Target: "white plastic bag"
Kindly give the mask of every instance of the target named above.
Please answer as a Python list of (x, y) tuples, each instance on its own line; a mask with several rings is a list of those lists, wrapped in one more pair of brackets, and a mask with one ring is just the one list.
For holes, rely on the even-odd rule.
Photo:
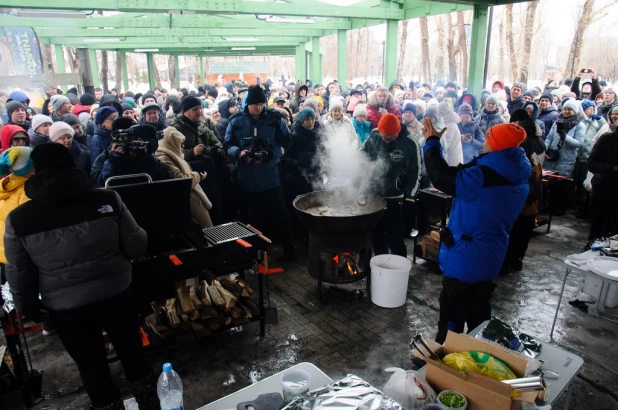
[(593, 173), (589, 172), (588, 172), (585, 180), (583, 183), (584, 188), (588, 191), (590, 192), (592, 191), (592, 187), (591, 182), (594, 175)]
[(416, 371), (411, 370), (407, 371), (400, 368), (391, 367), (384, 370), (387, 372), (394, 372), (383, 388), (383, 393), (395, 400), (409, 410), (422, 408), (425, 404), (435, 402), (437, 396), (433, 389), (428, 384), (425, 379), (419, 376)]

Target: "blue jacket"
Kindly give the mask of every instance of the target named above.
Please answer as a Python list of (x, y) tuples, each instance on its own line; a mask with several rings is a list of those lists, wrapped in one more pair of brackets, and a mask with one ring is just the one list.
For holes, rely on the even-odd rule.
[(112, 136), (110, 131), (106, 129), (102, 128), (95, 124), (94, 127), (94, 134), (91, 141), (90, 152), (91, 163), (94, 164), (97, 158), (101, 153), (105, 152), (112, 141)]
[(550, 129), (551, 129), (559, 114), (554, 104), (552, 104), (548, 109), (541, 111), (537, 119), (543, 122), (545, 126), (545, 137), (548, 134)]
[(352, 118), (352, 122), (354, 126), (357, 135), (359, 139), (360, 144), (358, 145), (360, 146), (364, 143), (371, 132), (370, 125), (371, 127), (371, 123), (367, 121), (360, 122), (358, 121), (354, 118)]
[[(23, 104), (25, 100), (30, 100), (28, 96), (24, 93), (20, 91), (14, 91), (10, 93), (9, 98), (10, 99), (16, 101), (17, 101)], [(9, 122), (8, 113), (4, 113), (2, 120), (4, 124), (8, 124)]]
[(468, 284), (490, 281), (498, 275), (508, 246), (509, 234), (515, 221), (523, 208), (529, 191), (528, 180), (532, 173), (531, 165), (522, 148), (511, 148), (482, 155), (466, 165), (458, 167), (449, 167), (442, 157), (439, 138), (430, 136), (424, 148), (424, 155), (430, 180), (436, 188), (454, 197), (447, 229), (452, 233), (453, 241), (450, 248), (443, 242), (440, 247), (439, 260), (440, 268), (446, 277), (453, 278)]
[(561, 139), (557, 129), (557, 123), (562, 121), (562, 114), (560, 115), (550, 130), (545, 140), (546, 149), (559, 149), (560, 154), (558, 160), (554, 162), (544, 161), (544, 169), (556, 171), (562, 176), (571, 177), (576, 162), (579, 154), (579, 150), (584, 147), (586, 128), (583, 122), (581, 121), (567, 132), (564, 140), (561, 144)]
[[(282, 155), (282, 149), (288, 151), (292, 144), (292, 137), (290, 131), (282, 117), (276, 110), (264, 108), (257, 121), (253, 121), (248, 114), (248, 106), (244, 107), (242, 115), (236, 115), (231, 118), (225, 134), (224, 149), (232, 160), (236, 162), (238, 173), (238, 182), (243, 189), (248, 192), (261, 192), (278, 187), (280, 183), (279, 170), (278, 164)], [(245, 163), (238, 161), (240, 154), (251, 142), (249, 138), (263, 141), (263, 144), (271, 154), (272, 159), (264, 163)]]
[(479, 156), (483, 151), (483, 145), (486, 140), (485, 136), (479, 128), (475, 124), (474, 120), (473, 120), (465, 124), (459, 123), (458, 124), (461, 135), (468, 134), (472, 135), (473, 139), (471, 142), (467, 143), (462, 140), (462, 147), (464, 159), (464, 164), (470, 162), (474, 158)]

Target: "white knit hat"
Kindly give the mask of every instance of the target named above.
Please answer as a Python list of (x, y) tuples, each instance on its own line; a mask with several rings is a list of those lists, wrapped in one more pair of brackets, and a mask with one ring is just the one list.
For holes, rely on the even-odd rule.
[(32, 130), (35, 132), (42, 125), (46, 123), (52, 124), (53, 120), (48, 116), (40, 114), (38, 114), (33, 117), (32, 122)]
[(343, 102), (339, 99), (335, 99), (332, 101), (329, 100), (329, 112), (331, 112), (336, 109), (339, 109), (343, 111)]
[(353, 112), (353, 115), (351, 116), (355, 117), (360, 115), (367, 116), (367, 112), (366, 105), (364, 104), (357, 104)]
[(52, 142), (54, 142), (61, 137), (68, 134), (73, 137), (75, 132), (71, 126), (64, 122), (60, 121), (53, 123), (50, 129), (50, 138)]

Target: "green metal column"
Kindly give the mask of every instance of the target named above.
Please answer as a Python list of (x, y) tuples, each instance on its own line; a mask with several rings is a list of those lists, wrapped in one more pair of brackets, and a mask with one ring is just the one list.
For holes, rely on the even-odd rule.
[(96, 89), (100, 87), (99, 74), (98, 63), (96, 51), (95, 49), (89, 49), (90, 59), (93, 81), (93, 85)]
[[(57, 73), (66, 73), (65, 69), (65, 65), (64, 54), (63, 46), (59, 44), (55, 45), (55, 52), (57, 69)], [(59, 87), (64, 91), (68, 89), (64, 86)]]
[(305, 43), (296, 46), (296, 68), (295, 72), (297, 81), (301, 81), (304, 83), (307, 77), (306, 66), (306, 56)]
[(176, 86), (177, 88), (181, 88), (180, 85), (180, 76), (179, 59), (178, 55), (175, 55), (174, 58), (174, 62), (175, 70), (173, 74), (175, 78)]
[(320, 37), (312, 37), (312, 50), (310, 58), (310, 76), (314, 84), (317, 83), (322, 83), (322, 60), (320, 52)]
[(149, 84), (150, 90), (154, 90), (156, 86), (155, 72), (154, 61), (154, 57), (152, 53), (148, 53), (146, 54), (147, 58), (148, 74)]
[(120, 51), (119, 53), (121, 65), (122, 73), (122, 91), (125, 92), (129, 90), (129, 84), (128, 73), (126, 63), (126, 55), (124, 51)]
[(488, 27), (488, 6), (483, 6), (475, 5), (474, 10), (472, 28), (471, 44), (468, 77), (468, 92), (479, 96), (482, 90), (487, 35)]
[(388, 87), (391, 82), (396, 81), (397, 69), (397, 53), (398, 31), (398, 20), (387, 20), (387, 27), (386, 38), (384, 48), (384, 85)]
[(337, 78), (340, 84), (347, 84), (347, 30), (338, 30), (337, 34), (338, 46), (337, 51), (338, 55)]
[(204, 68), (204, 57), (202, 56), (198, 56), (199, 60), (200, 74), (200, 78), (201, 84), (203, 84), (207, 81), (205, 81)]

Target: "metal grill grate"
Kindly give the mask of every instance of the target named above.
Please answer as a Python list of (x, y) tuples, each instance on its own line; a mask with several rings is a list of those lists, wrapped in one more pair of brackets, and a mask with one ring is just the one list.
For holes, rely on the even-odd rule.
[(213, 228), (204, 228), (203, 231), (206, 239), (214, 245), (221, 244), (227, 242), (234, 241), (240, 238), (245, 238), (255, 236), (256, 233), (237, 222), (233, 222), (212, 227)]

